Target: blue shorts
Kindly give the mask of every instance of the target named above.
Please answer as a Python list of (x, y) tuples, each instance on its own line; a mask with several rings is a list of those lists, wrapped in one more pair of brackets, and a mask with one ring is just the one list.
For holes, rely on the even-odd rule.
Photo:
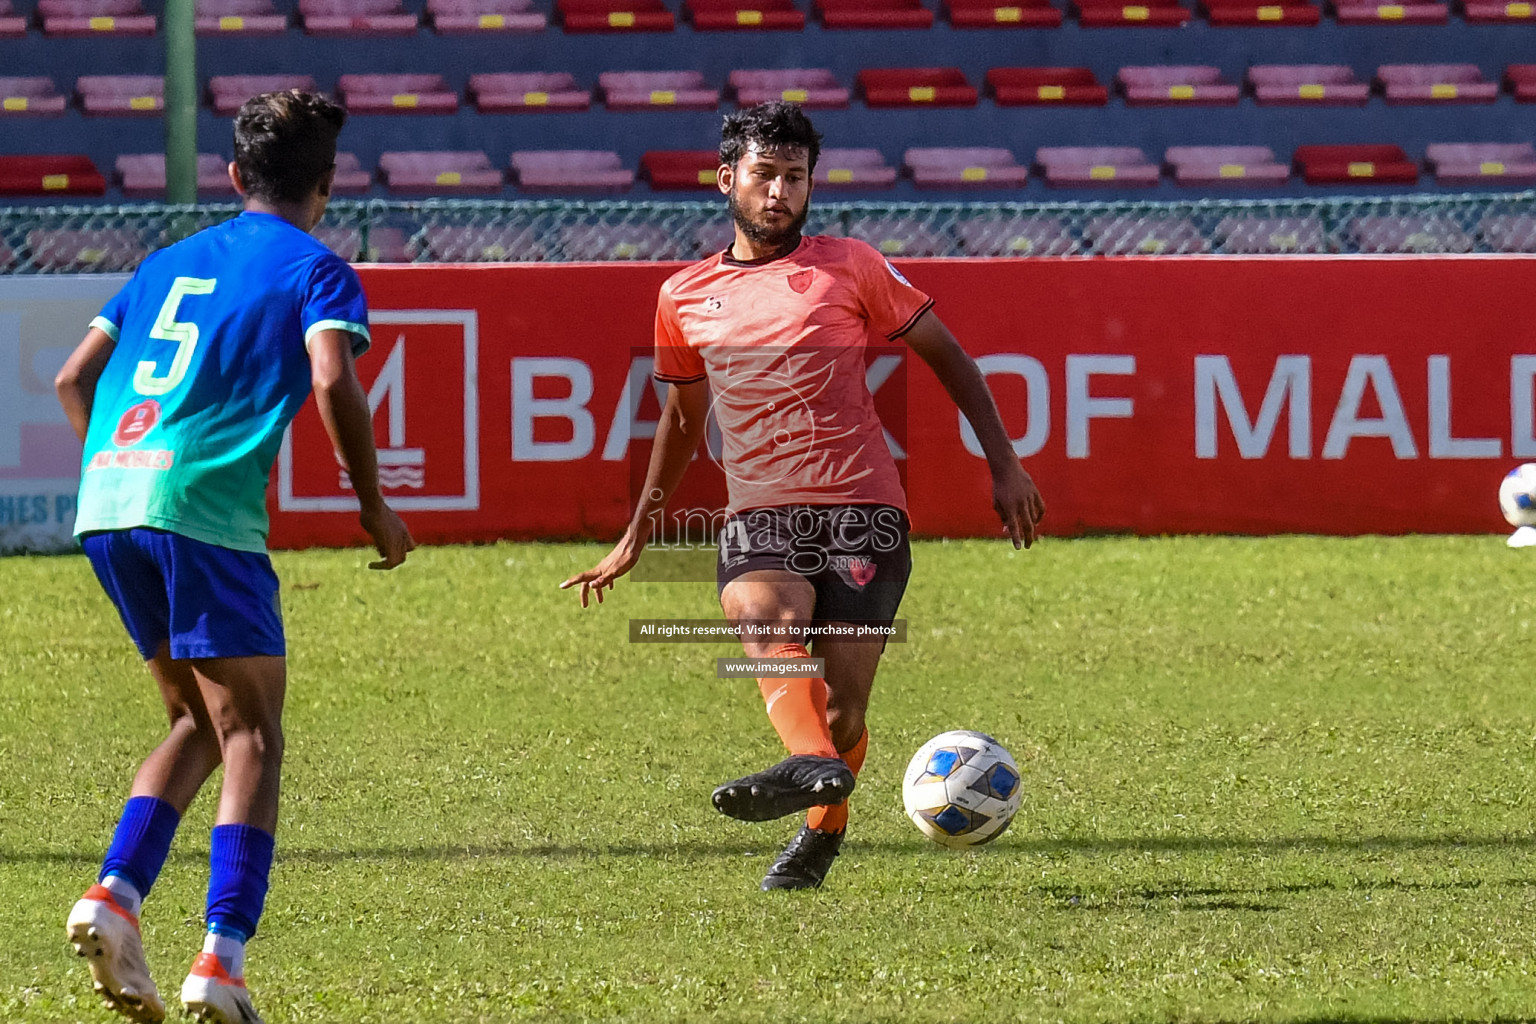
[(167, 640), (172, 658), (183, 659), (286, 655), (278, 583), (267, 554), (229, 549), (168, 532), (142, 527), (88, 534), (80, 539), (84, 552), (142, 656), (148, 661)]

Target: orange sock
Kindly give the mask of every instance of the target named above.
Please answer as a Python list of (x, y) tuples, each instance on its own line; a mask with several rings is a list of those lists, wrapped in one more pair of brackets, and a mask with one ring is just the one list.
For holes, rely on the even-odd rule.
[[(806, 823), (808, 827), (827, 832), (840, 832), (845, 830), (848, 822), (848, 803), (845, 799), (843, 804), (832, 806), (815, 806), (808, 811)], [(839, 755), (847, 764), (853, 773), (857, 777), (864, 763), (868, 746), (869, 734), (866, 728), (854, 746), (845, 751), (840, 751)]]
[[(760, 688), (765, 700), (769, 718), (790, 754), (811, 754), (828, 757), (838, 757), (827, 723), (827, 688), (824, 679), (813, 677), (789, 678), (768, 677), (759, 679)], [(792, 643), (780, 645), (767, 653), (769, 658), (809, 658), (809, 653), (803, 644)]]

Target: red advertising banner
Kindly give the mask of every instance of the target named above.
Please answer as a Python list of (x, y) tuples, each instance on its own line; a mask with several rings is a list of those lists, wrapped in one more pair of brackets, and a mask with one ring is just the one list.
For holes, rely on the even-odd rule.
[[(1049, 533), (1321, 533), (1488, 532), (1502, 529), (1495, 492), (1505, 470), (1536, 455), (1536, 332), (1528, 258), (1156, 258), (1008, 261), (920, 260), (899, 262), (987, 374), (1014, 443), (1047, 499)], [(372, 310), (374, 348), (358, 363), (373, 413), (386, 493), (422, 542), (614, 536), (623, 528), (648, 452), (662, 391), (650, 378), (649, 352), (657, 288), (676, 264), (360, 268)], [(871, 352), (866, 377), (905, 473), (914, 525), (919, 534), (988, 537), (998, 532), (984, 463), (969, 432), (930, 371), (900, 345)], [(311, 403), (295, 422), (274, 475), (272, 545), (289, 547), (360, 542), (352, 500)], [(701, 455), (679, 502), (719, 503), (719, 471)]]

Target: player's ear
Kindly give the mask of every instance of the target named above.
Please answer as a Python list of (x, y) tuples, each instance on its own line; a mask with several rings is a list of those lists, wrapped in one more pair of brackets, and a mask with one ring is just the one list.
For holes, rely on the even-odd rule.
[(722, 194), (729, 195), (732, 189), (734, 177), (734, 168), (727, 164), (722, 163), (717, 170), (717, 187)]
[(246, 189), (242, 180), (237, 164), (232, 160), (227, 167), (227, 172), (230, 180), (237, 193), (243, 198), (246, 196)]

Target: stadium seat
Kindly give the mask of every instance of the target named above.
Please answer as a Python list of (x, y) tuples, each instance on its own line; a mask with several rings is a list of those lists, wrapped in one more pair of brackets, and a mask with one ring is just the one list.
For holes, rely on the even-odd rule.
[(1418, 180), (1418, 169), (1400, 146), (1385, 144), (1361, 144), (1357, 145), (1309, 145), (1297, 147), (1292, 158), (1308, 185), (1335, 184), (1412, 184)]
[(568, 33), (652, 32), (671, 32), (675, 26), (674, 14), (659, 0), (556, 0), (556, 9), (559, 14), (563, 30)]
[(1202, 0), (1208, 22), (1215, 27), (1308, 27), (1320, 24), (1321, 10), (1307, 0), (1279, 0), (1273, 3), (1266, 0)]
[(0, 156), (0, 196), (103, 195), (106, 187), (105, 179), (86, 155), (65, 154), (61, 155), (34, 155)]
[(1357, 79), (1352, 68), (1346, 65), (1253, 65), (1248, 69), (1247, 78), (1259, 105), (1364, 106), (1370, 97), (1370, 84)]
[(386, 152), (380, 155), (379, 165), (386, 186), (391, 192), (440, 195), (457, 194), (496, 194), (503, 189), (503, 176), (483, 151), (414, 151)]
[(894, 186), (897, 176), (897, 169), (888, 165), (882, 152), (871, 148), (829, 148), (821, 151), (813, 179), (818, 189), (876, 189)]
[(1334, 0), (1335, 18), (1340, 25), (1436, 25), (1445, 24), (1448, 19), (1448, 4), (1436, 2), (1381, 3), (1376, 0)]
[(340, 76), (337, 89), (349, 113), (366, 114), (442, 114), (455, 112), (458, 106), (458, 95), (447, 86), (443, 76), (436, 74), (349, 74)]
[(1190, 11), (1175, 0), (1144, 0), (1138, 3), (1126, 3), (1122, 0), (1074, 0), (1079, 23), (1085, 27), (1181, 27), (1189, 20)]
[(1475, 245), (1472, 236), (1449, 218), (1435, 215), (1372, 215), (1351, 219), (1347, 229), (1348, 236), (1361, 253), (1455, 253), (1469, 253)]
[(1062, 24), (1063, 14), (1047, 0), (945, 0), (943, 7), (952, 26), (958, 28), (1056, 28)]
[(955, 229), (962, 255), (974, 257), (1018, 257), (1058, 256), (1078, 254), (1082, 249), (1060, 218), (1045, 216), (973, 218), (957, 222)]
[(84, 36), (97, 35), (152, 36), (156, 29), (156, 18), (146, 13), (139, 0), (39, 0), (36, 10), (42, 22), (44, 34), (50, 36)]
[(159, 117), (164, 107), (164, 79), (158, 76), (82, 76), (76, 80), (76, 91), (83, 114), (101, 116), (138, 116)]
[(437, 34), (475, 34), (543, 31), (547, 26), (547, 18), (544, 13), (534, 10), (532, 0), (428, 0), (426, 11)]
[(1028, 176), (1027, 167), (1018, 163), (1013, 153), (1006, 148), (908, 148), (903, 155), (903, 163), (917, 188), (1009, 188), (1024, 186)]
[(1098, 186), (1119, 187), (1153, 186), (1158, 182), (1159, 167), (1148, 161), (1142, 149), (1131, 147), (1042, 147), (1036, 151), (1036, 162), (1041, 168), (1048, 185), (1068, 187)]
[(125, 228), (97, 228), (93, 229), (35, 229), (26, 233), (27, 258), (36, 269), (51, 272), (120, 272), (133, 270), (147, 254), (147, 248), (136, 229)]
[(1463, 5), (1465, 21), (1475, 24), (1497, 23), (1516, 23), (1529, 22), (1536, 14), (1536, 6), (1525, 0), (1467, 0)]
[(815, 0), (815, 9), (824, 27), (830, 29), (927, 29), (932, 27), (934, 18), (933, 11), (925, 7), (920, 0)]
[(427, 227), (423, 233), (417, 260), (423, 261), (449, 263), (482, 262), (528, 262), (545, 260), (549, 254), (536, 229), (529, 224), (493, 224), (489, 225), (434, 225)]
[(1215, 251), (1226, 254), (1245, 255), (1286, 254), (1322, 254), (1334, 251), (1322, 220), (1315, 216), (1285, 217), (1263, 217), (1227, 216), (1217, 224), (1213, 232)]
[(353, 153), (344, 151), (336, 153), (335, 164), (335, 174), (332, 186), (332, 193), (352, 195), (367, 193), (372, 183), (372, 174), (362, 167), (358, 157)]
[(470, 75), (468, 82), (468, 95), (480, 113), (505, 113), (588, 110), (591, 103), (591, 91), (579, 87), (573, 75), (563, 72), (530, 72), (526, 73), (492, 73)]
[(892, 68), (861, 70), (857, 76), (857, 87), (866, 104), (873, 108), (900, 107), (967, 107), (976, 105), (979, 93), (967, 81), (959, 68)]
[(840, 85), (831, 70), (816, 68), (812, 69), (744, 69), (731, 72), (728, 81), (728, 87), (739, 107), (746, 107), (773, 100), (793, 101), (806, 109), (848, 108), (850, 101), (850, 90)]
[(195, 7), (194, 31), (199, 35), (234, 35), (249, 36), (278, 35), (288, 31), (288, 16), (277, 11), (270, 0), (197, 0)]
[(1485, 81), (1479, 68), (1472, 64), (1398, 64), (1380, 66), (1377, 71), (1377, 80), (1383, 91), (1385, 102), (1396, 105), (1404, 104), (1493, 103), (1500, 88), (1497, 83)]
[(1277, 161), (1272, 148), (1261, 146), (1189, 146), (1167, 148), (1163, 160), (1171, 168), (1174, 179), (1179, 185), (1250, 185), (1269, 186), (1282, 184), (1289, 178), (1289, 166)]
[(628, 190), (634, 184), (635, 172), (624, 167), (618, 153), (611, 151), (585, 150), (534, 150), (512, 152), (510, 161), (513, 180), (523, 191), (594, 191), (617, 192)]
[(0, 117), (25, 116), (55, 116), (64, 114), (67, 99), (58, 93), (53, 79), (48, 77), (0, 77)]
[(660, 191), (716, 191), (717, 173), (719, 162), (718, 153), (710, 150), (671, 150), (667, 151), (648, 151), (641, 156), (639, 176), (648, 180), (652, 189)]
[(419, 25), (417, 13), (406, 10), (401, 0), (299, 0), (298, 8), (305, 34), (326, 37), (351, 36), (406, 36), (415, 34)]
[[(124, 195), (131, 198), (163, 198), (166, 191), (166, 158), (164, 153), (120, 154), (115, 161), (115, 170)], [(197, 191), (199, 195), (232, 196), (236, 193), (227, 171), (228, 160), (216, 154), (198, 153), (197, 158)]]
[(1496, 252), (1509, 253), (1536, 253), (1536, 216), (1525, 214), (1488, 214), (1483, 217), (1475, 228), (1476, 236), (1489, 248)]
[(1133, 66), (1121, 68), (1116, 77), (1116, 82), (1129, 106), (1204, 105), (1236, 105), (1239, 97), (1239, 86), (1225, 80), (1219, 68), (1208, 66)]
[(1107, 103), (1108, 89), (1100, 84), (1091, 70), (1083, 67), (1007, 67), (989, 69), (985, 79), (987, 88), (999, 106), (1048, 105), (1102, 106)]
[(213, 76), (208, 83), (210, 104), (215, 113), (225, 116), (233, 116), (246, 100), (263, 93), (296, 89), (315, 91), (317, 87), (314, 79), (307, 75), (267, 75), (263, 76)]
[(720, 90), (708, 88), (700, 71), (621, 71), (600, 73), (598, 87), (607, 109), (619, 111), (656, 110), (715, 110), (719, 104)]
[(1210, 252), (1210, 244), (1189, 217), (1129, 214), (1125, 215), (1101, 215), (1090, 218), (1084, 226), (1084, 240), (1093, 253), (1110, 256), (1143, 255), (1183, 255)]
[(1426, 148), (1426, 160), (1439, 185), (1496, 185), (1503, 186), (1536, 184), (1536, 148), (1530, 143), (1435, 143)]
[(677, 234), (657, 224), (628, 222), (617, 224), (595, 224), (567, 226), (560, 230), (560, 245), (568, 259), (583, 261), (645, 260), (681, 260), (692, 255), (684, 239)]
[(314, 236), (338, 255), (350, 262), (395, 263), (410, 262), (405, 233), (401, 228), (389, 226), (373, 226), (368, 230), (365, 248), (362, 230), (355, 227), (322, 224), (312, 232)]
[(920, 219), (856, 213), (846, 223), (846, 236), (866, 242), (887, 257), (943, 257), (953, 255), (957, 246), (947, 233)]
[(1536, 102), (1536, 64), (1511, 64), (1506, 69), (1504, 81), (1517, 102)]
[(805, 28), (805, 14), (790, 0), (684, 0), (683, 10), (697, 31), (799, 31)]
[[(27, 29), (26, 17), (15, 14), (11, 0), (0, 0), (0, 39), (15, 39), (24, 37)], [(0, 262), (0, 270), (9, 264)]]

